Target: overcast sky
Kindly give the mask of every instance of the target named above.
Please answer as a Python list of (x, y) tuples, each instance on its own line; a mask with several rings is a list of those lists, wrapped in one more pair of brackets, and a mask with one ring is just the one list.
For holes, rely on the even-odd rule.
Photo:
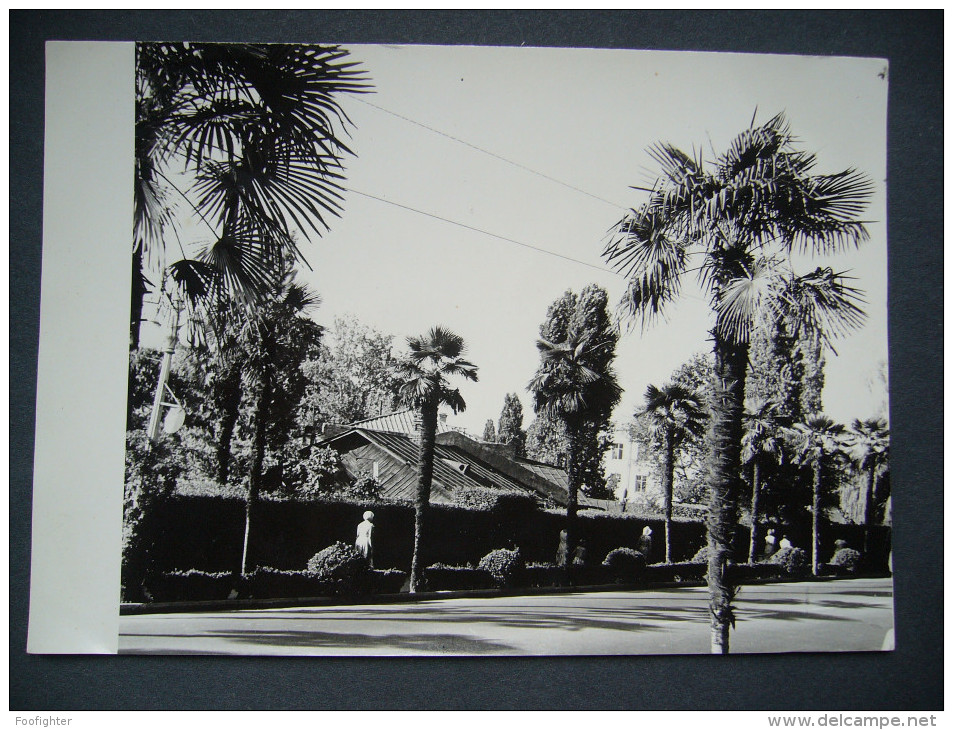
[[(605, 287), (614, 306), (624, 292), (624, 279), (605, 268), (600, 256), (608, 230), (646, 195), (629, 187), (652, 185), (655, 166), (645, 149), (657, 141), (721, 152), (756, 114), (760, 122), (783, 110), (804, 149), (818, 153), (818, 172), (837, 172), (853, 166), (873, 178), (877, 188), (867, 215), (871, 240), (859, 250), (832, 258), (797, 262), (801, 271), (823, 264), (850, 271), (866, 294), (869, 319), (864, 329), (837, 343), (838, 356), (828, 353), (824, 410), (841, 422), (874, 414), (881, 395), (870, 391), (868, 380), (887, 356), (885, 191), (887, 67), (884, 60), (730, 54), (476, 47), (348, 46), (371, 78), (376, 93), (341, 101), (353, 125), (351, 145), (358, 157), (348, 160), (345, 209), (326, 235), (301, 246), (315, 271), (304, 275), (324, 299), (314, 318), (330, 327), (336, 316), (348, 314), (396, 338), (397, 345), (439, 323), (464, 337), (481, 382), (461, 384), (469, 409), (452, 421), (480, 435), (486, 419), (498, 419), (505, 393), (517, 392), (523, 401), (526, 427), (532, 419), (531, 401), (525, 389), (539, 362), (535, 342), (548, 305), (569, 287), (577, 293), (590, 282)], [(709, 350), (710, 314), (705, 300), (689, 274), (682, 299), (669, 310), (667, 321), (623, 335), (615, 365), (625, 394), (613, 417), (624, 423), (640, 405), (647, 384), (661, 384), (695, 352)]]

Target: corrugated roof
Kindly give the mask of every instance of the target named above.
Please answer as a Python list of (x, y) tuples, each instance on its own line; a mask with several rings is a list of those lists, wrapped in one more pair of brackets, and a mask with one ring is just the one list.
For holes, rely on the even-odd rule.
[[(382, 431), (405, 434), (414, 434), (418, 428), (415, 422), (415, 412), (411, 409), (406, 409), (389, 414), (363, 420), (347, 425), (348, 429), (354, 428), (366, 430)], [(450, 430), (446, 425), (438, 420), (437, 433), (441, 433)]]
[[(531, 484), (524, 484), (512, 477), (505, 474), (458, 445), (436, 443), (431, 502), (451, 502), (454, 491), (488, 487), (502, 493), (529, 495), (539, 495), (540, 491)], [(406, 434), (358, 427), (325, 441), (344, 453), (361, 449), (360, 444), (370, 444), (384, 451), (401, 466), (396, 469), (389, 469), (380, 474), (381, 486), (381, 496), (387, 499), (414, 499), (416, 495), (418, 444)], [(554, 483), (554, 488), (558, 490), (560, 485)]]

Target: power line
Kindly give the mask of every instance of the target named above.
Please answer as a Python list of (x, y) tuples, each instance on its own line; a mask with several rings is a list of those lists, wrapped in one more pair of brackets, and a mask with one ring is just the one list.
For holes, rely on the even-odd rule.
[(463, 223), (389, 200), (363, 192), (354, 188), (347, 188), (350, 192), (390, 205), (434, 219), (507, 242), (541, 253), (556, 257), (606, 273), (619, 275), (617, 272), (577, 259), (491, 232)]
[(609, 205), (617, 209), (627, 209), (629, 206), (623, 206), (591, 193), (559, 179), (538, 171), (534, 169), (437, 129), (363, 99), (354, 96), (353, 100), (371, 107), (458, 143), (520, 169)]
[[(383, 198), (352, 188), (346, 188), (346, 190), (361, 196), (446, 223), (510, 243), (540, 253), (552, 256), (602, 272), (625, 278), (621, 273), (539, 247), (505, 236), (487, 231), (470, 225)], [(682, 297), (703, 301), (701, 297), (682, 293)]]

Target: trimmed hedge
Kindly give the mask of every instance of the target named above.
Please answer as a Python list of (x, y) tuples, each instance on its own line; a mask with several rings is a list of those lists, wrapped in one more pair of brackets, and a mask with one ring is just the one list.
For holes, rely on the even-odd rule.
[(485, 570), (469, 567), (462, 567), (436, 565), (426, 568), (424, 572), (427, 590), (434, 591), (455, 591), (489, 589), (497, 587), (497, 583), (491, 574)]
[(348, 586), (340, 581), (319, 579), (307, 570), (292, 571), (261, 567), (242, 578), (230, 573), (208, 573), (201, 571), (174, 571), (156, 577), (150, 589), (154, 602), (196, 601), (214, 601), (235, 598), (286, 599), (342, 596), (347, 595), (383, 595), (400, 593), (408, 575), (399, 570), (378, 570), (368, 571), (360, 583)]
[(153, 600), (157, 602), (192, 601), (211, 601), (228, 599), (234, 590), (239, 589), (240, 581), (231, 573), (220, 572), (214, 573), (196, 570), (174, 571), (160, 575), (153, 576), (148, 584), (148, 588)]
[[(409, 570), (413, 547), (414, 513), (411, 505), (379, 502), (351, 503), (332, 501), (280, 501), (264, 498), (254, 506), (248, 549), (250, 565), (288, 571), (300, 571), (319, 548), (336, 542), (351, 545), (365, 509), (375, 511), (375, 566)], [(501, 545), (518, 545), (524, 561), (545, 565), (555, 561), (560, 532), (566, 524), (563, 510), (537, 510), (519, 501), (500, 500), (492, 510), (467, 510), (458, 506), (432, 505), (422, 559), (424, 566), (440, 562), (457, 565), (476, 564), (480, 558)], [(239, 499), (176, 496), (156, 502), (150, 524), (155, 526), (153, 558), (156, 589), (161, 593), (161, 574), (197, 569), (199, 573), (231, 575), (241, 567), (245, 503)], [(662, 521), (633, 515), (617, 516), (601, 514), (579, 515), (576, 538), (586, 543), (592, 561), (618, 548), (636, 549), (644, 526), (651, 526), (657, 536), (664, 532)], [(706, 543), (703, 523), (675, 522), (673, 526), (674, 560), (687, 561)], [(861, 570), (886, 571), (890, 544), (890, 528), (880, 527), (870, 529), (869, 548)], [(852, 545), (863, 543), (864, 525), (823, 525), (820, 550), (831, 555), (839, 538)], [(740, 563), (747, 554), (748, 529), (741, 525), (736, 528), (735, 559)], [(785, 531), (795, 543), (810, 543), (810, 526), (786, 525)], [(196, 593), (221, 593), (218, 587), (197, 585), (203, 581), (214, 585), (217, 579), (195, 577)], [(655, 540), (646, 563), (657, 564), (662, 558), (663, 540)], [(681, 580), (694, 580), (695, 570), (660, 568)], [(130, 585), (137, 585), (127, 566), (123, 565), (123, 579)], [(530, 584), (540, 581), (541, 575), (523, 579)], [(595, 577), (584, 572), (581, 577), (589, 583)]]
[(649, 582), (666, 583), (697, 582), (704, 582), (707, 571), (707, 563), (701, 562), (679, 562), (681, 563), (657, 564), (646, 566), (644, 572), (645, 580)]

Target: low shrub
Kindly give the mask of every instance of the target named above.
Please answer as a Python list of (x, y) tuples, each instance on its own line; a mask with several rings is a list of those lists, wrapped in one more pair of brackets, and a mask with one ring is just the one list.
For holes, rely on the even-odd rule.
[(524, 579), (527, 586), (535, 588), (545, 588), (557, 586), (564, 584), (565, 580), (565, 568), (551, 563), (531, 563), (526, 568), (524, 572)]
[(437, 591), (456, 591), (489, 589), (497, 586), (496, 581), (487, 571), (467, 566), (449, 566), (441, 564), (435, 564), (425, 569), (425, 578), (428, 590)]
[(645, 557), (639, 552), (630, 548), (618, 548), (609, 552), (603, 562), (603, 566), (607, 569), (609, 578), (615, 583), (627, 583), (636, 582), (641, 576), (646, 564)]
[(393, 594), (400, 593), (408, 577), (407, 573), (403, 571), (395, 569), (388, 569), (384, 570), (374, 570), (370, 571), (370, 575), (372, 590), (375, 594)]
[(512, 550), (504, 549), (493, 550), (482, 558), (478, 565), (478, 569), (483, 570), (490, 574), (498, 587), (510, 586), (520, 579), (525, 568), (525, 564), (518, 548)]
[(763, 580), (768, 580), (777, 578), (784, 574), (784, 568), (780, 565), (764, 562), (760, 563), (750, 564), (744, 563), (738, 564), (730, 563), (728, 569), (728, 574), (731, 580), (738, 582), (751, 582)]
[(859, 551), (849, 548), (841, 548), (836, 551), (829, 564), (837, 567), (841, 571), (848, 573), (856, 573), (860, 566), (862, 561), (862, 555)]
[(229, 598), (236, 583), (235, 576), (229, 572), (220, 572), (212, 573), (193, 569), (185, 571), (171, 571), (155, 577), (150, 581), (149, 590), (153, 600), (159, 602), (223, 600)]
[(306, 570), (295, 571), (289, 570), (283, 570), (267, 567), (260, 567), (248, 576), (248, 591), (252, 597), (260, 599), (295, 598), (306, 598), (333, 594), (333, 588), (316, 577), (313, 573)]
[(308, 562), (306, 571), (319, 581), (332, 584), (343, 590), (356, 589), (364, 586), (368, 575), (369, 567), (368, 561), (353, 545), (349, 545), (339, 541), (315, 554)]
[(782, 548), (775, 553), (766, 561), (767, 563), (780, 566), (784, 572), (789, 575), (804, 575), (810, 568), (807, 554), (803, 549), (794, 547)]
[(652, 564), (645, 567), (643, 574), (645, 581), (656, 583), (667, 583), (700, 582), (705, 580), (707, 569), (707, 562), (690, 562)]
[(693, 563), (708, 563), (708, 549), (707, 545), (702, 546), (688, 562)]

